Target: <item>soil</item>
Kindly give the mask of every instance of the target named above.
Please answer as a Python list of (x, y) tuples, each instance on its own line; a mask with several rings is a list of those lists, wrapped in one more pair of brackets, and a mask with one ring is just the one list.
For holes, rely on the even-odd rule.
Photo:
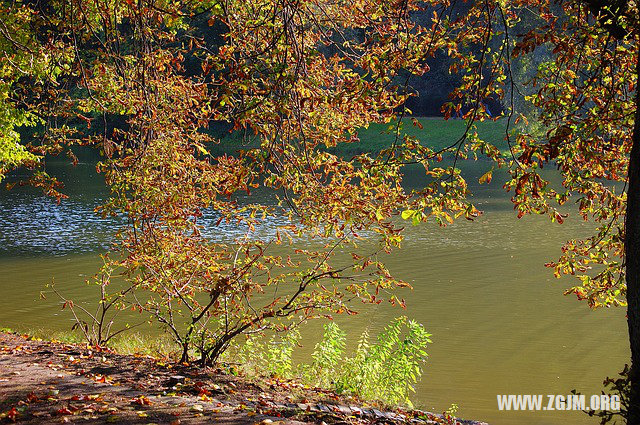
[(272, 379), (257, 382), (225, 373), (219, 369), (170, 364), (148, 356), (123, 355), (89, 347), (36, 340), (24, 335), (0, 333), (0, 422), (31, 424), (77, 423), (81, 424), (126, 423), (153, 424), (198, 424), (214, 422), (224, 425), (272, 425), (335, 424), (414, 423), (418, 425), (442, 423), (482, 424), (474, 421), (448, 420), (441, 415), (418, 411), (386, 411), (364, 407), (356, 401), (319, 389), (309, 389), (295, 382)]

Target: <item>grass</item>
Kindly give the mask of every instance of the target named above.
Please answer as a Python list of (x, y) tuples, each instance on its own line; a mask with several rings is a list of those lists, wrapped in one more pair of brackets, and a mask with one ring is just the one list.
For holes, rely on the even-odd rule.
[[(413, 124), (411, 117), (403, 119), (400, 134), (401, 138), (404, 134), (420, 140), (423, 145), (428, 146), (437, 150), (448, 146), (454, 143), (464, 134), (467, 124), (464, 120), (456, 119), (445, 120), (437, 117), (423, 117), (415, 119), (422, 125), (422, 129)], [(375, 153), (390, 146), (395, 139), (396, 123), (389, 124), (371, 124), (368, 128), (363, 128), (358, 131), (359, 142), (351, 143), (343, 143), (329, 150), (333, 153), (344, 156), (354, 155), (364, 153)], [(506, 124), (506, 120), (480, 122), (476, 124), (478, 133), (481, 139), (493, 143), (499, 148), (503, 150), (507, 148), (504, 138)], [(257, 144), (242, 145), (240, 139), (233, 133), (218, 132), (217, 136), (227, 134), (220, 138), (221, 143), (213, 151), (225, 152), (229, 153), (239, 149), (256, 148)]]
[[(418, 118), (417, 121), (422, 125), (422, 129), (412, 123), (410, 118), (403, 119), (400, 137), (404, 134), (419, 139), (422, 145), (437, 149), (444, 148), (454, 143), (464, 134), (467, 124), (464, 120), (456, 119), (445, 120), (441, 118)], [(366, 152), (374, 152), (389, 147), (395, 139), (396, 123), (389, 124), (391, 125), (373, 124), (366, 129), (359, 130), (360, 143)], [(502, 120), (496, 122), (490, 121), (476, 123), (478, 133), (481, 139), (494, 143), (500, 147), (504, 139), (506, 122)], [(347, 143), (344, 148), (350, 147)]]
[(120, 354), (139, 354), (148, 355), (154, 357), (177, 359), (179, 356), (179, 352), (175, 342), (170, 339), (168, 335), (164, 334), (156, 336), (149, 336), (136, 333), (125, 333), (120, 336), (115, 337), (108, 345)]
[(22, 334), (38, 340), (57, 342), (68, 344), (82, 344), (86, 342), (79, 333), (69, 331), (59, 331), (40, 329), (42, 328), (28, 329), (11, 329), (5, 328), (0, 330), (1, 332)]
[[(166, 335), (162, 335), (150, 336), (131, 332), (133, 333), (124, 333), (115, 337), (109, 342), (108, 347), (120, 354), (127, 355), (148, 355), (157, 358), (166, 358), (177, 359), (178, 355), (178, 350), (175, 343)], [(64, 343), (67, 344), (78, 344), (83, 345), (87, 342), (80, 333), (72, 331), (51, 330), (39, 329), (20, 329), (0, 328), (0, 332), (21, 334), (28, 335), (32, 338), (39, 340)]]

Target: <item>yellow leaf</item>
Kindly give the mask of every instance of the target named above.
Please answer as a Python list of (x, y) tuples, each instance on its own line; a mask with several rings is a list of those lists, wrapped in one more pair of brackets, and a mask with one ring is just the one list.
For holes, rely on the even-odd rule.
[(480, 184), (487, 183), (487, 184), (491, 182), (493, 169), (491, 169), (479, 178), (479, 180), (478, 180)]
[(205, 148), (198, 144), (193, 145), (204, 155), (209, 155), (209, 153)]
[(406, 220), (413, 216), (415, 212), (414, 210), (406, 210), (402, 212), (401, 217)]

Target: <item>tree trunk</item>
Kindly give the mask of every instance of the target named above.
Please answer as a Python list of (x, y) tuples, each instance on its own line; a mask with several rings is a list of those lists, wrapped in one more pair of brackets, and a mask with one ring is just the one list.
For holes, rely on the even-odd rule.
[[(628, 183), (625, 228), (625, 249), (627, 293), (628, 309), (627, 314), (630, 346), (631, 350), (631, 365), (630, 374), (631, 392), (629, 401), (627, 424), (640, 424), (640, 89), (636, 86), (635, 116), (632, 140), (633, 144), (630, 155), (628, 174)], [(640, 83), (640, 59), (636, 66), (636, 75)]]

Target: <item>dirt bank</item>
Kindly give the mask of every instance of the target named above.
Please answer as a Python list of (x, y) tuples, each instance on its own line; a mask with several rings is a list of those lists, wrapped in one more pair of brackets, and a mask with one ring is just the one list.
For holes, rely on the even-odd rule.
[[(218, 423), (240, 425), (270, 424), (274, 425), (331, 424), (411, 423), (418, 425), (448, 423), (442, 416), (420, 411), (381, 411), (318, 389), (308, 389), (294, 382), (281, 382), (275, 379), (255, 382), (223, 373), (220, 369), (206, 369), (167, 364), (147, 356), (127, 356), (80, 346), (35, 340), (23, 335), (0, 333), (0, 421), (39, 424), (68, 423), (91, 424), (103, 423), (184, 424)], [(457, 420), (457, 423), (481, 425), (480, 422)]]

